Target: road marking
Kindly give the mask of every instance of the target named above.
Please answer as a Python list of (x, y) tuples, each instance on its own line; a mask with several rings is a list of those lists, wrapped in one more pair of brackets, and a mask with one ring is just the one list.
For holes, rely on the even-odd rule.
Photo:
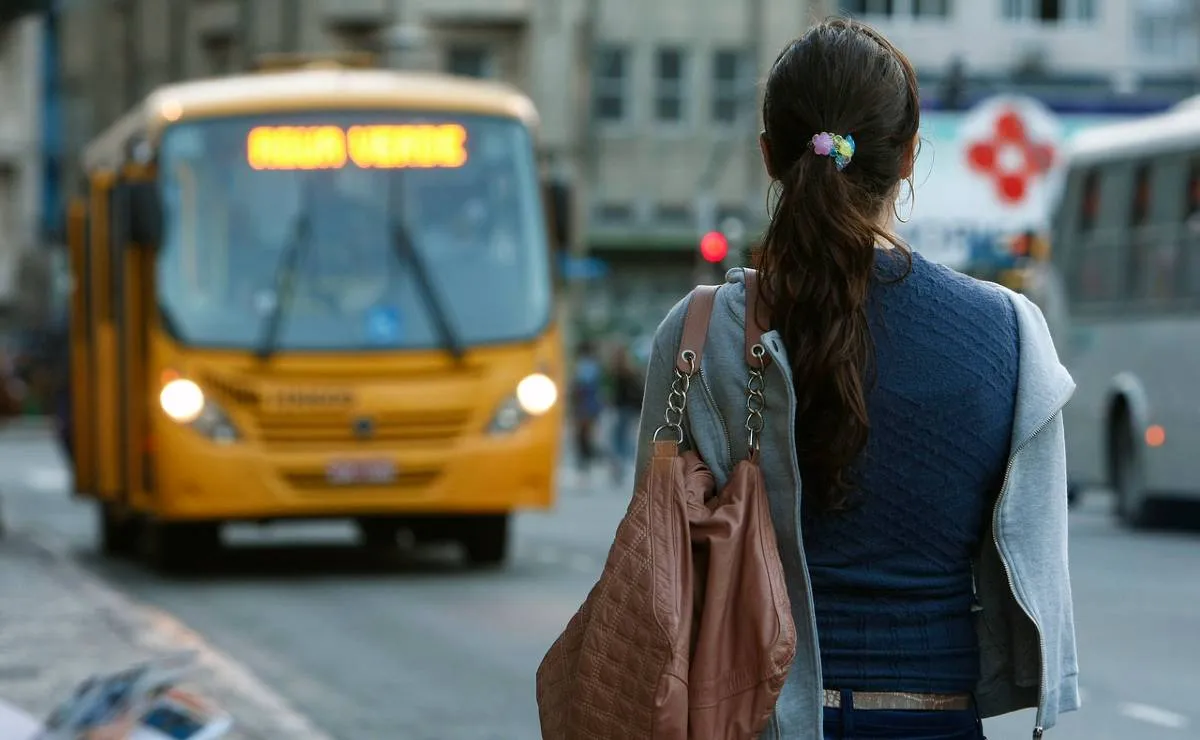
[(43, 492), (59, 492), (64, 490), (68, 487), (70, 478), (65, 470), (57, 468), (37, 468), (32, 470), (25, 476), (25, 483), (29, 488)]
[(1120, 704), (1120, 713), (1129, 718), (1172, 729), (1182, 729), (1188, 726), (1189, 722), (1188, 718), (1174, 712), (1149, 705), (1138, 703), (1127, 703)]

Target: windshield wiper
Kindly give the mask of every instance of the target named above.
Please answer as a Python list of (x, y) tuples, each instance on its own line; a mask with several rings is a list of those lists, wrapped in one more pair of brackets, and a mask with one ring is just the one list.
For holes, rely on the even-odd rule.
[(276, 352), (280, 330), (290, 305), (297, 267), (302, 247), (306, 247), (309, 242), (310, 213), (308, 207), (303, 207), (296, 215), (291, 236), (280, 256), (275, 278), (275, 300), (270, 313), (266, 318), (261, 338), (256, 349), (258, 359), (266, 361)]
[(432, 282), (428, 270), (407, 229), (397, 220), (392, 223), (392, 247), (401, 264), (407, 264), (411, 269), (419, 292), (426, 305), (435, 328), (440, 337), (443, 348), (447, 350), (455, 361), (461, 363), (464, 356), (464, 351), (461, 341), (450, 320), (449, 316), (438, 292)]

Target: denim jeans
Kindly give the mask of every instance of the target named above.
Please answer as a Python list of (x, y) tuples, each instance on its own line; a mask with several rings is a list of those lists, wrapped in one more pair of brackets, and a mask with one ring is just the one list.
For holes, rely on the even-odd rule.
[(974, 708), (966, 710), (907, 711), (854, 709), (851, 692), (843, 692), (841, 708), (824, 708), (825, 740), (986, 740), (978, 711)]
[(636, 450), (635, 445), (636, 429), (640, 414), (640, 409), (619, 406), (615, 409), (616, 413), (614, 424), (612, 428), (612, 453), (615, 460), (618, 464), (632, 463), (634, 459)]

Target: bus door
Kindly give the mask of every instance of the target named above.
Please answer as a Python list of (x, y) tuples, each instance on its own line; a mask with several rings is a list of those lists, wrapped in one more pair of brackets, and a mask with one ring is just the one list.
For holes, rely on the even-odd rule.
[(143, 209), (147, 194), (154, 190), (154, 173), (144, 168), (130, 166), (114, 184), (110, 197), (110, 248), (108, 253), (112, 342), (105, 391), (112, 398), (111, 413), (101, 417), (104, 427), (101, 435), (115, 440), (107, 467), (116, 486), (109, 490), (122, 505), (146, 509), (149, 488), (147, 457), (150, 453), (149, 437), (148, 400), (151, 381), (147, 376), (148, 339), (150, 315), (148, 296), (152, 295), (151, 247), (156, 239), (144, 229)]
[(94, 493), (96, 484), (95, 385), (93, 366), (95, 327), (94, 321), (91, 246), (88, 198), (77, 198), (69, 205), (67, 229), (69, 255), (69, 273), (71, 277), (68, 352), (69, 363), (67, 408), (65, 421), (69, 430), (70, 453), (75, 492), (81, 494)]
[(92, 182), (90, 243), (87, 258), (90, 284), (91, 382), (83, 395), (89, 396), (89, 435), (89, 450), (94, 471), (92, 492), (107, 502), (122, 507), (143, 504), (146, 443), (147, 438), (145, 356), (147, 328), (145, 296), (150, 289), (147, 249), (140, 248), (135, 238), (139, 225), (134, 206), (144, 200), (144, 193), (154, 180), (143, 170), (125, 170), (120, 177), (99, 174)]
[(92, 175), (90, 195), (90, 232), (87, 279), (90, 284), (91, 379), (85, 396), (90, 400), (88, 410), (91, 447), (87, 454), (91, 455), (94, 466), (93, 494), (107, 502), (117, 501), (122, 488), (122, 447), (119, 429), (118, 413), (121, 406), (119, 384), (117, 314), (119, 284), (114, 266), (115, 256), (120, 250), (118, 232), (122, 227), (113, 207), (116, 200), (116, 176), (109, 171)]

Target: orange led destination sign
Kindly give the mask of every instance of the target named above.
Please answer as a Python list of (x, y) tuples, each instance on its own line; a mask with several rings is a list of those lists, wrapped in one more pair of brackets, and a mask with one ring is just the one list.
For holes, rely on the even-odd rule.
[(459, 168), (468, 160), (466, 128), (459, 124), (408, 124), (404, 125), (358, 125), (347, 128), (336, 126), (264, 126), (252, 128), (247, 137), (247, 162), (255, 170), (315, 170), (340, 169), (351, 163), (361, 168), (395, 169), (404, 168)]

